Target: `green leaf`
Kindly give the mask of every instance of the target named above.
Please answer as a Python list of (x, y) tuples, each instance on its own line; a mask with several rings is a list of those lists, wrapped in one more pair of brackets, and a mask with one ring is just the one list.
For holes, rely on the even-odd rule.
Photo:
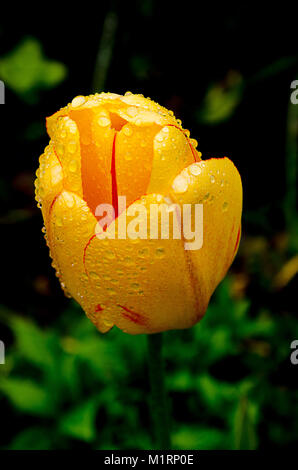
[(3, 379), (0, 383), (0, 389), (3, 393), (18, 410), (26, 413), (46, 416), (52, 413), (51, 397), (44, 388), (31, 380), (10, 377)]
[(95, 424), (95, 420), (98, 404), (98, 399), (94, 399), (86, 402), (80, 405), (68, 413), (62, 418), (60, 423), (59, 428), (62, 433), (71, 437), (86, 441), (87, 442), (91, 441), (95, 438), (96, 434)]
[(208, 90), (205, 97), (202, 108), (199, 112), (198, 115), (199, 120), (205, 124), (217, 124), (225, 121), (231, 117), (242, 98), (243, 90), (243, 81), (241, 76), (236, 72), (231, 72), (226, 78), (224, 83), (214, 83)]
[(207, 450), (226, 449), (227, 444), (226, 441), (226, 436), (224, 432), (213, 428), (209, 428), (189, 426), (187, 427), (181, 427), (181, 428), (173, 434), (173, 438), (172, 438), (174, 447), (178, 449), (184, 449), (191, 450), (189, 449)]
[(45, 58), (42, 52), (41, 45), (37, 39), (28, 37), (18, 44), (15, 49), (0, 59), (0, 78), (4, 81), (5, 85), (9, 87), (22, 98), (26, 100), (36, 100), (38, 90), (54, 87), (60, 83), (66, 76), (66, 68), (64, 64), (55, 61), (51, 61)]
[(48, 435), (48, 430), (43, 428), (37, 428), (31, 427), (33, 428), (28, 428), (16, 435), (13, 441), (9, 447), (10, 450), (47, 450), (51, 448), (50, 439)]
[(252, 450), (256, 449), (257, 445), (257, 436), (256, 427), (258, 415), (258, 410), (257, 405), (249, 401), (246, 396), (242, 396), (239, 401), (235, 411), (234, 420), (234, 436), (235, 448), (238, 450)]
[(54, 360), (52, 343), (54, 338), (48, 333), (43, 332), (39, 327), (30, 321), (19, 316), (12, 316), (9, 320), (13, 331), (16, 337), (16, 345), (18, 353), (24, 358), (35, 365), (39, 366), (39, 367), (48, 369), (53, 366)]

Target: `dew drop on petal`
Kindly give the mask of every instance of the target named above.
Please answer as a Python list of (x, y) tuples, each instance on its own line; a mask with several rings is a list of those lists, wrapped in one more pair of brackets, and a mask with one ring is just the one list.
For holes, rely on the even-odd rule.
[(106, 117), (105, 116), (101, 116), (99, 117), (97, 123), (98, 121), (99, 126), (104, 127), (106, 127), (110, 125), (111, 124), (110, 120)]
[(228, 208), (228, 203), (226, 202), (224, 202), (222, 208), (223, 212), (226, 212)]
[(132, 130), (130, 126), (125, 126), (123, 129), (123, 133), (127, 136), (133, 135), (132, 134)]
[(188, 183), (186, 179), (182, 175), (178, 175), (175, 179), (172, 185), (172, 187), (175, 193), (183, 193), (187, 191), (188, 187)]
[(69, 164), (69, 171), (73, 173), (75, 173), (77, 171), (78, 165), (77, 161), (76, 160), (72, 160)]
[(75, 108), (80, 106), (84, 104), (86, 100), (84, 96), (79, 96), (75, 97), (72, 101), (71, 105)]
[(193, 164), (189, 166), (189, 172), (194, 176), (196, 176), (200, 174), (201, 172), (200, 164), (199, 166), (197, 163), (193, 163)]
[(165, 256), (165, 252), (164, 248), (160, 247), (158, 249), (157, 247), (155, 254), (157, 258), (163, 258)]

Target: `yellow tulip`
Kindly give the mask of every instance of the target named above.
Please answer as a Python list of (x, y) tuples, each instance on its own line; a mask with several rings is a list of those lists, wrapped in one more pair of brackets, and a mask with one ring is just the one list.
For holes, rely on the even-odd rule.
[[(76, 300), (99, 330), (105, 332), (115, 325), (129, 334), (150, 333), (190, 327), (200, 320), (206, 311), (211, 295), (230, 267), (238, 248), (241, 230), (242, 194), (241, 178), (233, 163), (226, 157), (201, 160), (201, 153), (196, 150), (197, 143), (174, 117), (173, 113), (141, 95), (102, 93), (86, 97), (78, 96), (69, 104), (47, 119), (47, 130), (51, 140), (41, 156), (36, 182), (36, 198), (42, 210), (47, 241), (56, 271), (65, 292)], [(198, 249), (185, 249), (185, 239), (170, 235), (169, 239), (150, 238), (149, 229), (147, 238), (125, 238), (118, 236), (120, 223), (132, 221), (133, 210), (142, 206), (148, 209), (148, 222), (153, 205), (167, 204), (170, 212), (173, 204), (172, 217), (168, 227), (170, 234), (175, 223), (176, 209), (188, 204), (193, 210), (196, 204), (203, 204), (203, 245)], [(101, 204), (109, 204), (115, 209), (115, 217), (104, 226), (99, 225), (95, 209)], [(118, 195), (126, 196), (126, 206), (119, 207)], [(158, 230), (161, 222), (158, 218)]]

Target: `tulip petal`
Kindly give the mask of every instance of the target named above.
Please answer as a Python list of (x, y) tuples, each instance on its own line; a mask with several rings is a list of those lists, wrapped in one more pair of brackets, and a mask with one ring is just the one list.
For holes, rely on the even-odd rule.
[(150, 183), (147, 190), (148, 193), (158, 192), (162, 194), (168, 194), (173, 178), (187, 166), (199, 159), (198, 154), (192, 146), (188, 138), (179, 127), (170, 124), (163, 127), (154, 139), (154, 155)]
[(142, 124), (138, 126), (129, 122), (117, 134), (115, 145), (115, 166), (117, 185), (117, 189), (118, 195), (126, 196), (127, 206), (146, 193), (150, 178), (153, 155), (153, 144), (154, 138), (160, 129), (156, 124), (148, 126)]
[(47, 226), (49, 212), (54, 199), (63, 189), (63, 171), (54, 149), (52, 141), (49, 146), (46, 147), (44, 152), (39, 159), (40, 166), (39, 167), (37, 179), (35, 183), (36, 189), (36, 198), (42, 207), (42, 211), (45, 223)]
[(76, 123), (79, 129), (80, 136), (82, 180), (84, 199), (94, 214), (97, 206), (102, 203), (112, 203), (112, 188), (111, 163), (115, 130), (111, 128), (111, 122), (108, 112), (103, 108), (87, 108), (82, 107), (70, 111), (70, 116)]
[(205, 161), (201, 161), (191, 165), (180, 173), (175, 179), (172, 186), (171, 198), (180, 204), (203, 204), (203, 246), (197, 250), (187, 250), (193, 267), (193, 272), (203, 280), (203, 288), (210, 297), (218, 284), (224, 277), (236, 254), (239, 243), (241, 231), (242, 187), (240, 175), (231, 160), (227, 158), (213, 158)]
[[(113, 301), (114, 307), (110, 319), (116, 326), (131, 334), (150, 333), (172, 329), (186, 328), (194, 324), (203, 313), (207, 306), (203, 297), (198, 298), (199, 286), (195, 290), (192, 283), (189, 260), (185, 254), (183, 240), (172, 238), (173, 222), (170, 215), (169, 229), (170, 239), (150, 239), (150, 228), (149, 217), (151, 204), (162, 204), (169, 207), (162, 195), (147, 195), (134, 203), (124, 212), (107, 229), (106, 236), (112, 237), (115, 229), (115, 237), (102, 240), (95, 236), (89, 243), (85, 252), (85, 266), (89, 277), (93, 277), (95, 286), (99, 297), (104, 297), (104, 303), (110, 305)], [(134, 210), (140, 208), (141, 225), (147, 222), (146, 233), (147, 239), (120, 239), (119, 234), (126, 218), (127, 228), (129, 233), (130, 222), (135, 221)], [(146, 215), (142, 213), (145, 207), (147, 211)]]
[[(76, 300), (82, 307), (88, 316), (100, 331), (104, 332), (109, 330), (114, 324), (110, 322), (109, 307), (105, 302), (107, 300), (102, 295), (101, 291), (97, 289), (93, 277), (93, 273), (87, 275), (85, 269), (84, 251), (95, 232), (95, 227), (97, 222), (86, 203), (75, 194), (64, 190), (56, 199), (52, 208), (48, 232), (48, 239), (54, 263), (63, 289)], [(93, 261), (97, 265), (101, 265), (101, 260), (99, 259)]]
[(53, 140), (54, 150), (61, 165), (63, 170), (63, 183), (64, 189), (74, 192), (81, 197), (83, 193), (82, 189), (81, 166), (80, 138), (77, 126), (75, 122), (67, 116), (58, 118), (56, 125), (56, 129), (53, 136)]

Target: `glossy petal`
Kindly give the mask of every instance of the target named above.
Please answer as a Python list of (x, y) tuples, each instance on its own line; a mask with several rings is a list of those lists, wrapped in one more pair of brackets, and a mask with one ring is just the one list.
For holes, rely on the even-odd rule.
[(224, 277), (236, 254), (239, 243), (241, 231), (242, 191), (241, 178), (234, 164), (227, 158), (213, 158), (208, 160), (195, 163), (184, 170), (175, 179), (172, 185), (171, 198), (180, 204), (203, 204), (203, 245), (199, 250), (188, 250), (195, 277), (199, 276), (202, 288), (209, 298), (218, 284)]
[[(126, 213), (122, 213), (116, 223), (111, 224), (107, 231), (107, 235), (112, 234), (115, 229), (115, 239), (102, 240), (95, 236), (90, 241), (85, 251), (85, 263), (86, 271), (103, 303), (110, 306), (112, 302), (115, 307), (110, 320), (124, 331), (132, 334), (143, 333), (149, 333), (171, 329), (185, 328), (194, 324), (207, 306), (198, 299), (192, 283), (188, 256), (185, 255), (184, 245), (182, 239), (150, 239), (150, 204), (162, 204), (167, 205), (162, 195), (148, 195), (131, 205)], [(139, 207), (147, 209), (147, 215), (143, 215), (141, 225), (145, 223), (147, 227), (146, 234), (148, 239), (119, 239), (118, 233), (126, 215), (127, 227), (134, 218), (134, 209)], [(169, 234), (173, 233), (172, 220), (170, 216)]]

